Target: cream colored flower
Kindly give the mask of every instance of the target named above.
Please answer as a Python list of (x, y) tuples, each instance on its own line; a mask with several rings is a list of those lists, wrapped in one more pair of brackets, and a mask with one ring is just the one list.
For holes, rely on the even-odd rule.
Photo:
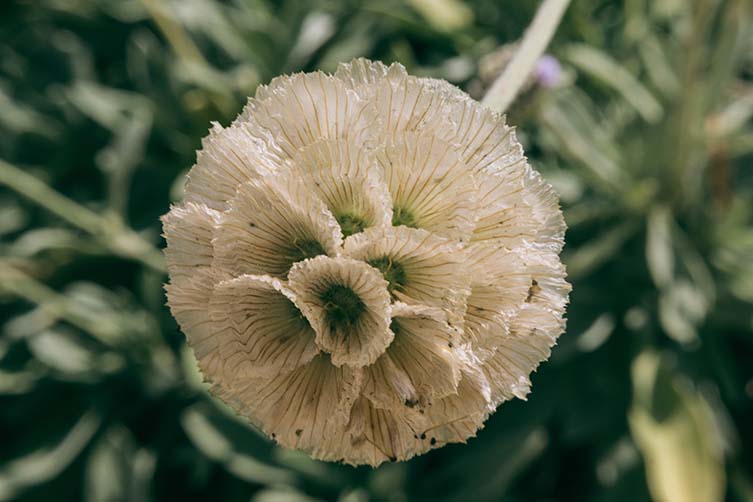
[(283, 446), (301, 449), (319, 459), (375, 465), (387, 460), (404, 460), (445, 444), (471, 438), (500, 403), (515, 397), (524, 399), (530, 389), (529, 375), (548, 355), (564, 327), (563, 315), (569, 290), (559, 258), (565, 227), (555, 193), (528, 164), (513, 131), (501, 118), (444, 81), (408, 76), (403, 67), (359, 59), (340, 67), (334, 76), (316, 73), (280, 77), (259, 89), (239, 118), (227, 129), (214, 125), (188, 178), (185, 200), (163, 217), (170, 282), (166, 287), (169, 304), (214, 392)]

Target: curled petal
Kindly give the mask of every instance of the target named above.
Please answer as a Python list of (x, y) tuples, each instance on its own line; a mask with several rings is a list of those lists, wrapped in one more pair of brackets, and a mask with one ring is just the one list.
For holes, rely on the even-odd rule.
[(425, 229), (452, 239), (468, 240), (474, 227), (477, 189), (474, 179), (451, 145), (432, 135), (420, 135), (406, 133), (398, 136), (377, 155), (393, 202), (393, 224)]
[(215, 235), (214, 246), (215, 257), (214, 266), (233, 274), (267, 274), (279, 277), (285, 277), (293, 263), (321, 254), (338, 255), (342, 238), (338, 224), (323, 202), (316, 197), (301, 179), (291, 176), (287, 173), (279, 176), (268, 176), (241, 185), (231, 203), (231, 209), (224, 213)]
[(168, 270), (172, 277), (179, 275), (192, 275), (195, 267), (202, 266), (210, 266), (213, 259), (213, 248), (211, 242), (214, 228), (221, 219), (220, 213), (202, 204), (187, 202), (186, 203), (172, 207), (170, 211), (162, 217), (163, 231), (167, 244), (165, 251)]
[(532, 208), (534, 216), (539, 223), (537, 227), (536, 242), (537, 246), (545, 248), (554, 255), (559, 255), (564, 245), (564, 238), (566, 227), (563, 214), (559, 207), (559, 199), (550, 184), (543, 180), (540, 174), (530, 168), (526, 173), (526, 186), (525, 199)]
[(377, 407), (384, 408), (399, 407), (416, 408), (424, 408), (431, 405), (434, 400), (456, 392), (464, 355), (458, 348), (460, 333), (446, 323), (444, 314), (440, 309), (422, 306), (415, 306), (398, 303), (393, 306), (392, 330), (395, 335), (393, 342), (376, 363), (367, 369), (365, 377), (364, 393)]
[(388, 281), (390, 290), (395, 298), (409, 304), (424, 304), (443, 308), (447, 312), (451, 324), (462, 321), (462, 313), (465, 309), (465, 298), (469, 291), (466, 277), (462, 268), (465, 256), (462, 245), (437, 236), (426, 231), (401, 226), (385, 228), (373, 228), (347, 238), (344, 245), (344, 253), (353, 258), (364, 261), (379, 269)]
[(399, 461), (406, 460), (429, 449), (428, 445), (421, 444), (417, 431), (421, 430), (423, 423), (420, 417), (412, 417), (390, 409), (377, 408), (367, 399), (360, 397), (353, 408), (347, 430), (346, 442), (342, 446), (341, 454), (345, 461), (354, 465), (367, 464), (375, 467), (386, 461)]
[(214, 386), (212, 392), (225, 401), (283, 446), (302, 450), (319, 459), (334, 461), (345, 431), (344, 426), (347, 422), (361, 386), (361, 370), (345, 366), (338, 367), (331, 364), (328, 354), (320, 354), (310, 362), (286, 374), (281, 374), (269, 379), (239, 379)]
[[(504, 118), (482, 106), (457, 88), (453, 91), (445, 91), (453, 94), (453, 99), (444, 100), (441, 114), (449, 119), (446, 126), (439, 125), (440, 121), (436, 121), (432, 124), (442, 138), (451, 143), (458, 145), (459, 153), (471, 172), (476, 173), (482, 172), (505, 175), (525, 161), (522, 148), (515, 135), (514, 129), (506, 124)], [(440, 81), (434, 84), (441, 88), (451, 87), (447, 83)]]
[(235, 378), (255, 378), (286, 373), (308, 362), (319, 352), (314, 341), (315, 333), (296, 306), (294, 294), (277, 279), (267, 276), (245, 275), (216, 284), (210, 303), (210, 316), (212, 320), (212, 328), (224, 366), (225, 373)]
[(319, 72), (277, 77), (268, 86), (260, 86), (257, 90), (255, 98), (251, 99), (239, 120), (247, 125), (254, 135), (264, 138), (268, 145), (284, 156), (293, 157), (298, 149), (314, 143), (322, 139), (334, 139), (346, 137), (361, 138), (370, 122), (369, 113), (364, 113), (369, 105), (354, 92), (346, 87), (344, 82), (332, 76)]
[(400, 106), (401, 120), (391, 122), (402, 126), (402, 130), (420, 130), (434, 134), (456, 147), (461, 158), (473, 175), (481, 172), (494, 173), (504, 173), (525, 161), (523, 150), (514, 133), (514, 129), (506, 124), (504, 117), (483, 106), (457, 87), (439, 79), (406, 76), (402, 79), (393, 79), (392, 93), (384, 93), (388, 99), (396, 100), (395, 95), (401, 91), (410, 106)]
[(379, 170), (375, 160), (370, 153), (352, 140), (341, 139), (339, 140), (324, 140), (313, 144), (298, 152), (292, 161), (292, 169), (306, 180), (309, 186), (327, 206), (338, 222), (345, 236), (357, 233), (368, 227), (391, 225), (392, 211), (390, 196), (386, 186), (379, 176)]
[(200, 369), (211, 382), (219, 375), (221, 367), (221, 359), (217, 347), (217, 341), (212, 332), (208, 308), (211, 291), (215, 284), (226, 277), (210, 267), (196, 267), (192, 275), (172, 278), (170, 283), (165, 286), (167, 301), (172, 314), (178, 323), (194, 353)]
[(394, 137), (406, 132), (415, 132), (425, 129), (431, 129), (431, 124), (435, 124), (442, 109), (442, 104), (449, 96), (443, 92), (435, 92), (435, 87), (431, 79), (420, 79), (406, 74), (405, 70), (400, 64), (390, 66), (385, 77), (376, 82), (369, 91), (376, 111), (379, 117), (379, 125), (385, 130), (381, 133), (388, 137)]
[(289, 286), (297, 296), (298, 304), (316, 332), (316, 342), (326, 351), (331, 353), (333, 365), (347, 364), (355, 366), (362, 366), (373, 363), (393, 340), (393, 334), (390, 330), (390, 299), (386, 282), (378, 271), (365, 263), (347, 258), (332, 258), (322, 256), (296, 263), (289, 273)]
[(533, 304), (542, 306), (560, 314), (564, 313), (571, 287), (565, 279), (566, 275), (565, 267), (559, 260), (557, 255), (547, 250), (542, 251), (537, 249), (529, 253), (526, 257), (526, 271), (531, 275), (531, 281), (524, 304)]
[(216, 342), (211, 334), (208, 307), (209, 298), (214, 284), (222, 278), (222, 274), (215, 270), (211, 266), (213, 252), (211, 242), (213, 228), (220, 217), (219, 213), (203, 205), (188, 202), (182, 205), (175, 206), (162, 218), (164, 235), (167, 242), (165, 251), (167, 268), (170, 274), (170, 283), (165, 286), (169, 307), (193, 349), (201, 368), (206, 376), (216, 375), (219, 363), (219, 356), (216, 350)]
[(523, 307), (511, 325), (511, 336), (507, 337), (497, 348), (494, 354), (485, 361), (483, 368), (492, 388), (492, 400), (495, 406), (514, 397), (525, 399), (530, 390), (529, 374), (538, 367), (539, 363), (547, 359), (558, 336), (564, 329), (564, 321), (561, 315), (541, 306), (530, 304)]
[(468, 355), (456, 393), (436, 402), (426, 413), (426, 418), (428, 425), (418, 436), (432, 447), (439, 447), (447, 443), (465, 442), (469, 438), (474, 436), (494, 409), (491, 399), (490, 383), (480, 368), (479, 360), (474, 360), (472, 353)]
[(545, 182), (525, 163), (520, 169), (510, 171), (505, 174), (485, 175), (479, 176), (480, 191), (478, 220), (471, 241), (501, 244), (509, 248), (532, 245), (540, 248), (545, 248), (555, 254), (560, 252), (564, 242), (565, 223), (558, 204), (558, 200), (550, 185)]
[(202, 140), (202, 150), (197, 153), (197, 162), (189, 172), (185, 190), (185, 201), (199, 203), (222, 212), (228, 208), (228, 202), (234, 195), (238, 186), (245, 182), (274, 172), (281, 168), (282, 162), (278, 156), (271, 152), (264, 142), (250, 133), (244, 125), (235, 125), (225, 128), (214, 122), (209, 135)]
[(495, 245), (500, 245), (512, 249), (535, 242), (541, 223), (537, 218), (531, 205), (524, 198), (526, 171), (523, 169), (506, 174), (493, 175), (483, 174), (479, 175), (479, 204), (478, 217), (471, 241)]
[(509, 334), (509, 324), (528, 296), (533, 277), (526, 269), (525, 260), (516, 252), (510, 251), (503, 247), (479, 244), (472, 244), (468, 249), (467, 271), (469, 275), (471, 292), (467, 300), (467, 308), (464, 320), (464, 330), (465, 340), (469, 341), (477, 356), (483, 359)]
[(348, 63), (339, 63), (334, 76), (344, 82), (348, 88), (353, 89), (360, 93), (365, 91), (376, 83), (385, 78), (390, 70), (395, 71), (399, 71), (405, 74), (405, 69), (400, 64), (396, 63), (388, 67), (379, 61), (371, 61), (364, 58), (357, 58)]

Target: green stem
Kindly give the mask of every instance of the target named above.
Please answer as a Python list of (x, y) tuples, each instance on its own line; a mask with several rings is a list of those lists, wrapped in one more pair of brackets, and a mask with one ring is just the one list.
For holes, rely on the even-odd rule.
[(86, 316), (79, 309), (73, 308), (68, 297), (59, 293), (13, 266), (0, 260), (0, 290), (4, 290), (31, 303), (38, 305), (53, 320), (62, 319), (82, 330), (104, 340), (112, 340), (119, 329), (118, 323), (96, 316)]
[(527, 29), (519, 48), (513, 58), (493, 84), (483, 99), (481, 103), (494, 111), (504, 113), (515, 98), (546, 48), (555, 32), (566, 9), (571, 0), (544, 0), (538, 10), (533, 20)]
[(0, 184), (8, 187), (73, 225), (92, 235), (103, 245), (119, 256), (136, 260), (160, 273), (165, 271), (164, 259), (161, 252), (131, 229), (124, 226), (121, 221), (100, 215), (57, 192), (42, 181), (11, 164), (0, 159)]

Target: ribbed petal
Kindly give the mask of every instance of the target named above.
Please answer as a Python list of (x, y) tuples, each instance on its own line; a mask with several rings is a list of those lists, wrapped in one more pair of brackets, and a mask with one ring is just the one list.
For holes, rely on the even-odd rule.
[(534, 216), (539, 223), (537, 227), (536, 242), (537, 246), (545, 248), (559, 260), (558, 256), (564, 245), (564, 239), (566, 228), (563, 214), (559, 207), (559, 198), (549, 183), (543, 180), (538, 172), (529, 169), (527, 172), (525, 197), (526, 201), (533, 209)]
[(404, 68), (398, 64), (394, 64), (389, 67), (378, 61), (371, 61), (364, 58), (357, 58), (348, 63), (341, 63), (339, 64), (334, 76), (342, 81), (350, 88), (359, 91), (365, 88), (373, 87), (374, 84), (386, 77), (390, 69), (399, 68), (404, 74)]
[(436, 92), (432, 81), (428, 79), (420, 79), (406, 74), (404, 68), (397, 63), (389, 67), (387, 75), (376, 83), (371, 90), (371, 99), (378, 114), (380, 126), (384, 129), (381, 134), (387, 137), (393, 137), (405, 132), (415, 132), (430, 128), (437, 121), (442, 109), (442, 104), (448, 97), (444, 92)]
[(208, 308), (209, 299), (215, 283), (222, 279), (223, 275), (211, 267), (213, 253), (211, 244), (212, 232), (220, 217), (219, 213), (203, 205), (189, 202), (181, 205), (175, 206), (162, 218), (164, 235), (168, 245), (165, 250), (167, 268), (170, 275), (170, 283), (165, 286), (169, 307), (193, 349), (200, 367), (209, 378), (217, 373), (219, 359), (216, 349), (216, 341), (212, 336)]
[(269, 275), (285, 277), (293, 263), (319, 254), (338, 255), (342, 237), (339, 226), (325, 205), (309, 188), (304, 181), (288, 174), (264, 177), (241, 185), (231, 203), (231, 209), (224, 213), (216, 234), (214, 244), (215, 257), (214, 266), (235, 275), (246, 274)]
[(426, 415), (428, 427), (421, 432), (419, 437), (425, 443), (434, 448), (439, 447), (447, 443), (465, 442), (469, 437), (474, 437), (494, 408), (491, 401), (490, 383), (480, 368), (480, 362), (476, 360), (469, 354), (458, 387), (457, 393), (440, 400), (427, 410)]
[(353, 91), (348, 89), (345, 83), (335, 77), (318, 72), (276, 77), (269, 85), (258, 87), (255, 98), (251, 98), (240, 119), (253, 135), (263, 138), (271, 148), (288, 157), (293, 157), (298, 149), (312, 144), (322, 139), (333, 139), (346, 137), (361, 138), (372, 119), (365, 111), (369, 104), (363, 100)]
[(560, 252), (564, 241), (565, 226), (556, 195), (548, 184), (525, 163), (521, 168), (506, 173), (478, 176), (480, 189), (478, 220), (472, 237), (473, 241), (503, 245), (509, 248), (531, 245), (545, 247), (556, 254)]
[(214, 285), (225, 277), (210, 267), (196, 267), (192, 276), (174, 277), (165, 287), (168, 304), (172, 313), (184, 334), (196, 357), (199, 367), (207, 378), (212, 382), (218, 376), (221, 368), (221, 361), (217, 346), (217, 341), (213, 334), (208, 309), (211, 292)]
[(354, 465), (367, 464), (375, 467), (386, 461), (403, 461), (429, 449), (420, 442), (418, 433), (424, 425), (421, 417), (411, 417), (394, 410), (377, 408), (367, 399), (362, 397), (354, 404), (347, 430), (346, 442), (342, 444), (342, 456), (346, 462)]
[(212, 390), (215, 395), (224, 400), (281, 445), (302, 450), (317, 458), (328, 460), (337, 460), (336, 454), (341, 445), (344, 429), (361, 387), (361, 370), (343, 366), (339, 367), (332, 365), (328, 355), (320, 354), (310, 362), (286, 374), (282, 374), (269, 379), (241, 379), (215, 386)]
[(472, 173), (507, 174), (519, 166), (525, 161), (522, 148), (515, 135), (514, 129), (506, 124), (503, 116), (489, 110), (458, 89), (444, 82), (431, 79), (424, 79), (424, 85), (431, 85), (449, 98), (442, 101), (441, 110), (437, 112), (437, 118), (428, 126), (446, 141), (458, 145), (460, 155)]
[(392, 280), (391, 289), (394, 298), (409, 304), (424, 304), (442, 308), (447, 312), (451, 325), (462, 321), (462, 314), (465, 309), (465, 299), (469, 291), (466, 277), (462, 268), (465, 256), (461, 245), (423, 230), (401, 226), (397, 227), (368, 229), (362, 233), (349, 237), (344, 243), (344, 252), (347, 256), (390, 269), (384, 275)]
[(443, 312), (436, 308), (398, 303), (392, 307), (392, 329), (395, 334), (395, 339), (384, 354), (375, 363), (367, 369), (365, 377), (364, 394), (379, 408), (426, 408), (435, 400), (456, 392), (464, 356), (459, 350), (460, 332), (448, 325)]
[[(289, 273), (289, 286), (296, 295), (302, 311), (316, 331), (316, 342), (325, 350), (331, 353), (333, 365), (343, 365), (362, 366), (373, 363), (384, 351), (392, 341), (393, 335), (389, 328), (390, 320), (390, 299), (386, 282), (378, 271), (365, 263), (347, 258), (332, 258), (322, 256), (297, 263)], [(334, 288), (344, 288), (356, 297), (358, 312), (351, 318), (332, 319), (332, 299), (327, 296)], [(352, 311), (355, 307), (351, 301), (348, 305), (334, 305)]]
[(277, 171), (282, 165), (280, 158), (270, 151), (262, 140), (254, 136), (242, 125), (225, 128), (214, 122), (208, 136), (202, 140), (202, 150), (197, 153), (197, 161), (188, 174), (185, 190), (185, 201), (200, 203), (222, 212), (228, 207), (227, 203), (234, 195), (239, 185), (245, 182)]
[(391, 225), (392, 209), (390, 197), (386, 184), (382, 181), (376, 161), (368, 151), (351, 139), (325, 140), (313, 144), (297, 153), (292, 162), (293, 171), (306, 180), (307, 184), (327, 206), (340, 224), (344, 234), (348, 235), (369, 227)]
[(236, 378), (250, 378), (267, 377), (286, 373), (310, 361), (319, 351), (314, 341), (315, 333), (295, 305), (295, 295), (278, 280), (269, 276), (245, 275), (219, 283), (215, 288), (210, 303), (210, 316), (212, 320), (212, 327), (223, 362), (225, 373)]
[(439, 235), (458, 240), (468, 240), (474, 227), (477, 188), (473, 177), (452, 146), (433, 135), (418, 135), (411, 133), (403, 133), (396, 136), (377, 156), (384, 172), (384, 177), (392, 197), (394, 223), (428, 230)]
[(535, 304), (540, 305), (562, 315), (568, 302), (568, 296), (572, 286), (565, 280), (566, 274), (565, 267), (559, 260), (557, 255), (547, 250), (533, 249), (526, 257), (526, 270), (531, 274), (531, 282), (524, 304)]
[(522, 256), (503, 247), (480, 244), (472, 244), (468, 249), (467, 272), (470, 278), (471, 292), (467, 300), (467, 308), (464, 325), (464, 339), (470, 342), (475, 354), (482, 359), (488, 356), (509, 333), (509, 325), (527, 298), (532, 282), (532, 277)]
[(528, 304), (521, 310), (511, 326), (511, 336), (506, 338), (497, 348), (495, 353), (484, 362), (484, 370), (492, 389), (492, 400), (495, 406), (504, 401), (514, 398), (525, 399), (531, 388), (529, 374), (538, 367), (539, 363), (547, 359), (557, 338), (564, 328), (564, 322), (561, 316), (544, 307)]

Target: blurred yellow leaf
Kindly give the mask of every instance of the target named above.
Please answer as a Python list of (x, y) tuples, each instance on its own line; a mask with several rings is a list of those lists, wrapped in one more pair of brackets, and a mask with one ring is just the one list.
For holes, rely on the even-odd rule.
[(634, 402), (628, 418), (632, 434), (645, 460), (646, 474), (653, 500), (671, 502), (713, 502), (724, 500), (725, 474), (720, 436), (708, 403), (678, 375), (672, 372), (667, 362), (654, 352), (644, 352), (633, 362), (632, 373), (634, 389)]
[(469, 25), (473, 22), (473, 11), (460, 0), (409, 0), (409, 2), (432, 26), (438, 30), (448, 32), (459, 30)]

